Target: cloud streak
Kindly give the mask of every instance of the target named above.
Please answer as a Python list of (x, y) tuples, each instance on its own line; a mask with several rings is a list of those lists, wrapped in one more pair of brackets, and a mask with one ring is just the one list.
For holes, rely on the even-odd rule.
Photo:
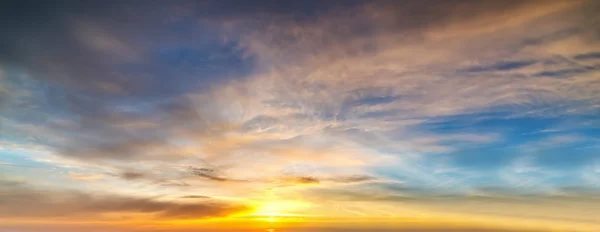
[(92, 216), (97, 217), (112, 213), (127, 214), (142, 214), (160, 219), (170, 219), (184, 218), (193, 219), (213, 217), (220, 217), (248, 211), (247, 207), (234, 203), (212, 200), (204, 202), (186, 203), (180, 203), (144, 198), (103, 194), (91, 194), (71, 191), (41, 190), (18, 184), (16, 186), (3, 184), (0, 191), (4, 203), (0, 209), (0, 214), (4, 218), (33, 218), (88, 217)]

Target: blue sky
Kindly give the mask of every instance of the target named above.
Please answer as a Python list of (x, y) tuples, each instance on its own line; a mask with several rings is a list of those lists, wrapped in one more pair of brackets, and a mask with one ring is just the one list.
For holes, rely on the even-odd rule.
[[(596, 1), (523, 2), (519, 1), (494, 2), (436, 1), (428, 3), (377, 1), (286, 2), (184, 1), (76, 2), (67, 1), (58, 3), (14, 3), (0, 12), (4, 35), (0, 43), (0, 175), (6, 183), (21, 183), (2, 185), (10, 192), (45, 190), (60, 195), (70, 191), (118, 196), (120, 200), (157, 197), (167, 201), (195, 194), (215, 198), (219, 207), (198, 214), (224, 216), (264, 200), (265, 191), (277, 191), (277, 199), (297, 198), (312, 204), (321, 201), (396, 201), (402, 197), (423, 199), (450, 196), (577, 196), (600, 191), (600, 42)], [(149, 202), (167, 217), (190, 216), (165, 203)], [(358, 205), (349, 211), (378, 216), (377, 210)], [(330, 213), (321, 209), (307, 209), (297, 214)], [(24, 209), (22, 215), (38, 216)], [(140, 211), (133, 206), (124, 211)]]

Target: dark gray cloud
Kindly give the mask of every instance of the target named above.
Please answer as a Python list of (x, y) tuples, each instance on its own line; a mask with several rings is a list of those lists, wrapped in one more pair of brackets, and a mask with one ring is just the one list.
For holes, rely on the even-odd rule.
[(241, 180), (236, 180), (224, 177), (220, 174), (218, 170), (210, 168), (201, 168), (191, 167), (190, 166), (189, 171), (191, 175), (200, 177), (208, 180), (220, 182), (240, 181)]
[(328, 177), (306, 176), (300, 176), (282, 177), (281, 180), (287, 182), (294, 184), (320, 184), (325, 182), (327, 183), (350, 184), (358, 184), (377, 180), (375, 177), (364, 175), (349, 175), (347, 176), (336, 176)]
[(185, 195), (187, 196), (182, 196), (179, 198), (190, 199), (209, 199), (212, 197), (200, 195)]
[(591, 52), (589, 53), (581, 54), (574, 56), (574, 59), (581, 60), (585, 60), (600, 59), (600, 52)]
[(558, 70), (548, 71), (544, 71), (536, 74), (536, 76), (553, 77), (566, 77), (574, 75), (583, 73), (590, 72), (600, 69), (600, 66), (594, 66), (592, 67), (587, 67), (571, 68)]
[(509, 62), (504, 62), (498, 63), (488, 66), (483, 66), (473, 67), (466, 70), (468, 72), (478, 72), (499, 71), (504, 71), (518, 69), (526, 67), (534, 64), (538, 61), (507, 61)]
[(137, 172), (125, 172), (121, 174), (121, 176), (122, 178), (128, 180), (136, 180), (141, 179), (147, 176), (143, 173)]
[(321, 181), (318, 179), (313, 177), (305, 176), (301, 176), (299, 177), (295, 177), (290, 179), (291, 182), (301, 184), (319, 184)]

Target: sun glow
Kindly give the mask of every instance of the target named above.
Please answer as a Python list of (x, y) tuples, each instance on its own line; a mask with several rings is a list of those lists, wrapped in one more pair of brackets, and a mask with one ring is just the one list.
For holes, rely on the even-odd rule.
[(258, 204), (255, 212), (250, 215), (258, 218), (258, 219), (270, 222), (278, 222), (281, 218), (290, 217), (298, 217), (303, 215), (298, 212), (310, 206), (309, 203), (304, 202), (300, 201), (269, 201), (267, 202), (263, 202)]

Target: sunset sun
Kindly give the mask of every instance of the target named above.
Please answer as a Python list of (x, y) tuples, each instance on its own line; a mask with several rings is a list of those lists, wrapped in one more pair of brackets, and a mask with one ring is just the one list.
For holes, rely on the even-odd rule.
[(311, 206), (307, 202), (299, 201), (268, 201), (259, 204), (256, 209), (251, 215), (251, 216), (255, 217), (260, 220), (270, 222), (280, 222), (287, 218), (296, 218), (304, 215), (300, 212)]

